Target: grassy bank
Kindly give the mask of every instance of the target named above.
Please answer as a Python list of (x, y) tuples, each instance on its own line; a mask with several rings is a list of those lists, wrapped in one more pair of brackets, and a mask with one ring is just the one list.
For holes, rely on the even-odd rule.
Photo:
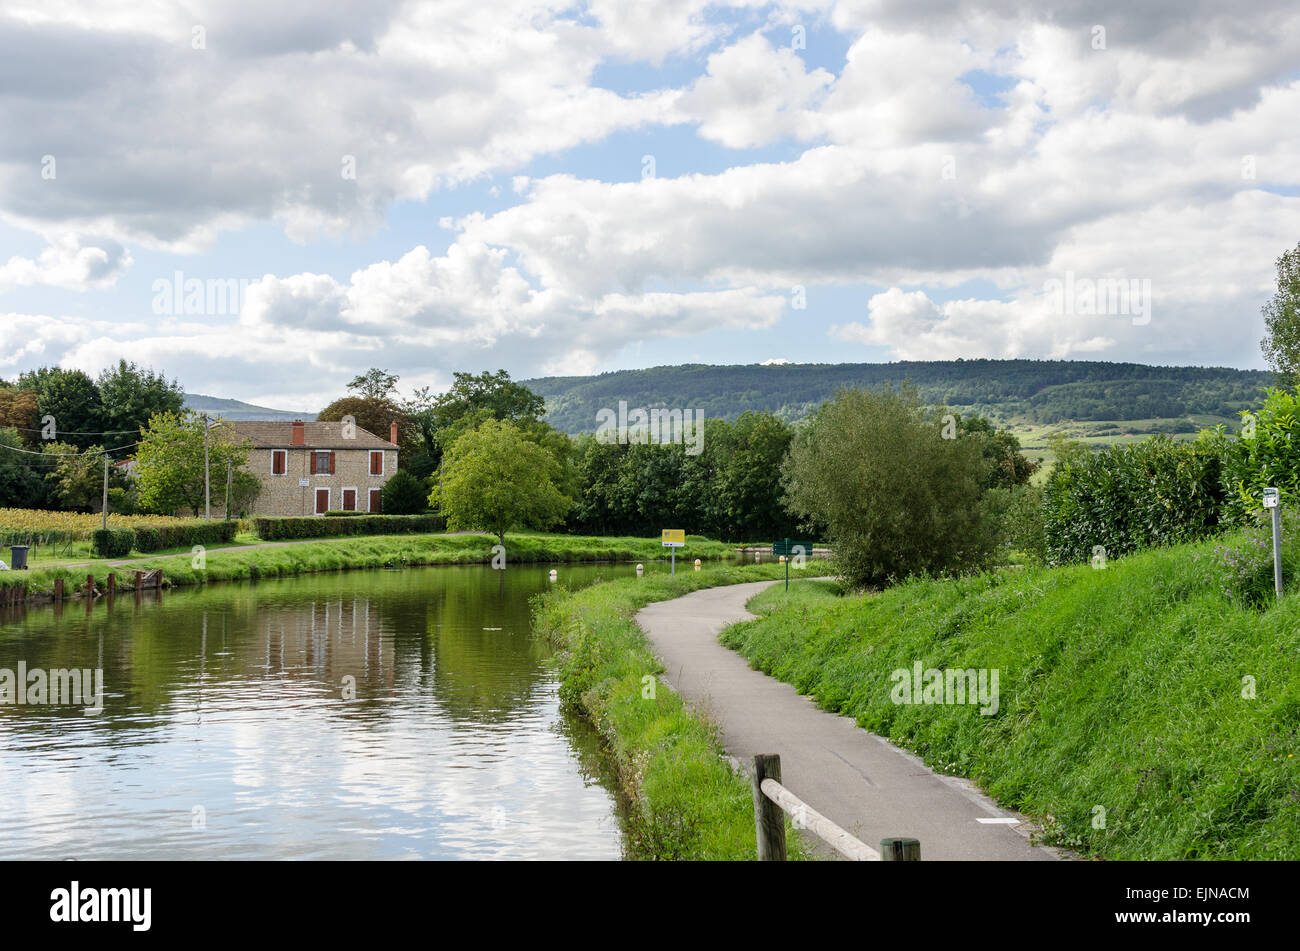
[[(478, 535), (383, 535), (272, 544), (256, 548), (212, 548), (205, 551), (200, 565), (188, 550), (171, 556), (162, 554), (115, 567), (107, 560), (96, 560), (79, 567), (57, 567), (17, 572), (0, 572), (0, 587), (23, 584), (30, 599), (51, 596), (56, 578), (63, 578), (68, 595), (85, 585), (87, 575), (94, 575), (98, 587), (103, 588), (110, 571), (118, 576), (119, 587), (131, 582), (134, 570), (162, 569), (168, 585), (187, 585), (278, 577), (314, 572), (426, 565), (491, 563), (496, 536)], [(667, 558), (658, 538), (595, 537), (532, 533), (506, 534), (506, 563), (564, 563), (637, 560), (647, 562)], [(678, 561), (727, 557), (733, 553), (729, 545), (692, 536), (678, 553)]]
[[(559, 658), (562, 699), (586, 715), (606, 738), (632, 805), (629, 834), (633, 856), (641, 858), (700, 860), (742, 860), (755, 858), (755, 834), (750, 781), (732, 771), (710, 726), (657, 677), (664, 670), (633, 617), (638, 609), (651, 602), (671, 599), (701, 588), (779, 577), (776, 564), (682, 572), (675, 578), (659, 575), (601, 583), (572, 593), (560, 587), (535, 599), (535, 628), (562, 649)], [(804, 855), (795, 836), (787, 830), (793, 858)]]
[[(1105, 570), (1081, 567), (1011, 571), (964, 580), (908, 582), (874, 597), (840, 596), (835, 584), (801, 582), (789, 601), (772, 589), (752, 601), (751, 609), (765, 616), (724, 631), (723, 642), (744, 654), (757, 667), (813, 696), (822, 707), (854, 717), (860, 725), (920, 754), (933, 768), (974, 779), (1000, 801), (1042, 821), (1049, 841), (1112, 859), (1300, 859), (1300, 593), (1259, 611), (1228, 597), (1211, 542), (1152, 551), (1109, 563)], [(999, 710), (989, 717), (971, 705), (895, 704), (893, 671), (924, 667), (999, 669)]]

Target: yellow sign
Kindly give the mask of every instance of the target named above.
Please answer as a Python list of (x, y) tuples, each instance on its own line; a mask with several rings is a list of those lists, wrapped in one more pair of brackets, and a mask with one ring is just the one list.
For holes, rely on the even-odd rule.
[(685, 530), (665, 529), (662, 532), (662, 547), (684, 547), (685, 543)]

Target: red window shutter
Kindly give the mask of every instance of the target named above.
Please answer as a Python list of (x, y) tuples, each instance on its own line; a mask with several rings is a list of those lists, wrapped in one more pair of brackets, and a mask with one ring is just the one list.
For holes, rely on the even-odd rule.
[(330, 451), (328, 458), (329, 474), (335, 474), (336, 455), (335, 451)]
[(310, 474), (314, 475), (317, 474), (317, 456), (313, 451), (310, 455)]

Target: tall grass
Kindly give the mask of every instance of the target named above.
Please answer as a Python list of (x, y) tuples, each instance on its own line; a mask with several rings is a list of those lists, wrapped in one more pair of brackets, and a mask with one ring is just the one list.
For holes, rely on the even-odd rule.
[[(713, 728), (687, 706), (677, 693), (656, 678), (664, 669), (633, 617), (638, 609), (653, 601), (667, 600), (704, 587), (775, 578), (781, 572), (776, 564), (682, 572), (676, 578), (658, 575), (600, 583), (575, 592), (559, 588), (540, 595), (534, 601), (534, 628), (561, 648), (558, 660), (562, 700), (588, 717), (606, 739), (632, 804), (628, 830), (632, 855), (639, 858), (701, 860), (755, 859), (755, 830), (750, 783), (727, 764)], [(787, 836), (794, 858), (805, 855), (795, 835)]]

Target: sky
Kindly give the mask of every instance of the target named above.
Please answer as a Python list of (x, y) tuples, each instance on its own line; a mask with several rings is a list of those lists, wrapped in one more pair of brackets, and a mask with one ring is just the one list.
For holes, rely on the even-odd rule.
[(1260, 0), (1250, 6), (1189, 0), (1066, 2), (907, 0), (771, 3), (482, 0), (221, 2), (5, 0), (0, 30), (0, 379), (46, 364), (97, 372), (125, 357), (179, 379), (187, 391), (309, 411), (342, 395), (348, 379), (374, 365), (401, 376), (400, 391), (449, 386), (452, 372), (506, 369), (519, 378), (685, 363), (836, 362), (1016, 357), (1260, 367), (1261, 306), (1273, 291), (1276, 258), (1300, 240), (1300, 5)]

